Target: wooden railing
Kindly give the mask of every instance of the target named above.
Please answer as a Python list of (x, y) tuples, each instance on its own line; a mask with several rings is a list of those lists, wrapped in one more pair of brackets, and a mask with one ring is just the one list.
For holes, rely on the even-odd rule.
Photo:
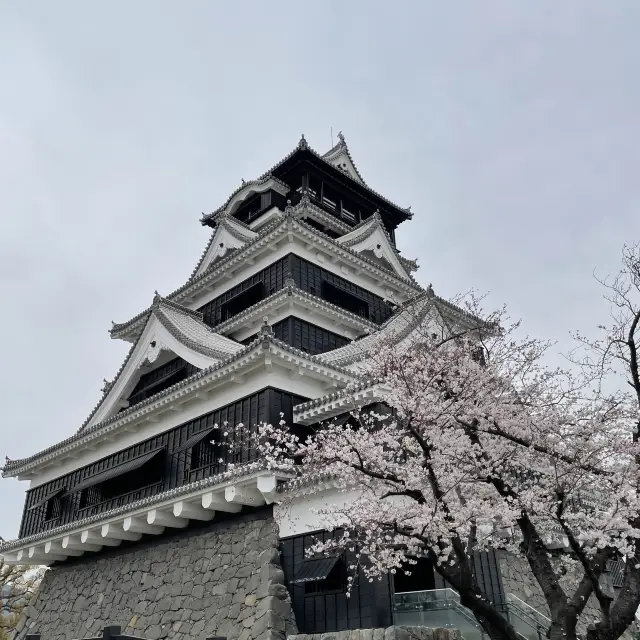
[(78, 520), (119, 507), (156, 494), (161, 492), (164, 484), (162, 480), (153, 484), (111, 498), (89, 506), (78, 509), (77, 516)]

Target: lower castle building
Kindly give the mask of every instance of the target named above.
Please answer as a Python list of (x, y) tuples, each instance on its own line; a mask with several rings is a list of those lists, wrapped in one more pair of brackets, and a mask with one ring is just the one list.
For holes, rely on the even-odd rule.
[[(83, 425), (70, 437), (27, 458), (7, 461), (3, 475), (29, 482), (18, 539), (0, 546), (5, 562), (49, 565), (37, 598), (26, 609), (16, 638), (38, 631), (47, 640), (93, 637), (109, 623), (147, 639), (222, 636), (235, 640), (283, 639), (290, 634), (377, 628), (426, 622), (419, 594), (448, 588), (429, 564), (373, 583), (359, 578), (347, 598), (347, 557), (309, 559), (304, 552), (317, 536), (331, 536), (311, 512), (312, 500), (302, 500), (285, 513), (278, 512), (278, 489), (287, 478), (266, 469), (240, 425), (285, 421), (302, 429), (329, 419), (346, 419), (355, 401), (362, 407), (384, 404), (386, 389), (368, 378), (364, 364), (375, 339), (383, 334), (402, 344), (422, 322), (470, 327), (476, 319), (416, 284), (416, 262), (404, 257), (396, 247), (395, 229), (413, 216), (365, 184), (341, 134), (337, 145), (322, 156), (311, 149), (303, 137), (295, 149), (258, 179), (242, 183), (221, 207), (201, 219), (212, 235), (186, 284), (164, 297), (155, 294), (151, 306), (126, 322), (112, 325), (111, 337), (131, 342), (129, 354)], [(477, 577), (488, 597), (498, 604), (517, 597), (544, 610), (539, 590), (522, 564), (498, 551), (476, 554)]]

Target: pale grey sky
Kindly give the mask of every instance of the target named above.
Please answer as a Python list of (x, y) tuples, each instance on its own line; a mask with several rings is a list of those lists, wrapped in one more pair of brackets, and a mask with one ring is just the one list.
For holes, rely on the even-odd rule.
[[(570, 329), (591, 329), (607, 315), (591, 270), (615, 271), (622, 242), (640, 240), (640, 2), (487, 1), (213, 2), (114, 1), (105, 3), (0, 0), (0, 283), (2, 290), (3, 367), (0, 373), (0, 459), (28, 456), (74, 433), (99, 398), (102, 379), (114, 376), (128, 345), (108, 339), (110, 320), (124, 321), (150, 304), (154, 289), (166, 294), (186, 281), (209, 235), (199, 224), (200, 213), (218, 207), (242, 179), (253, 179), (293, 149), (302, 132), (319, 152), (331, 146), (330, 130), (343, 130), (358, 167), (371, 186), (401, 205), (412, 205), (415, 219), (397, 234), (404, 255), (420, 259), (419, 280), (446, 297), (473, 287), (489, 293), (492, 304), (506, 304), (532, 334), (557, 340), (566, 349)], [(0, 536), (17, 536), (26, 482), (0, 480)]]

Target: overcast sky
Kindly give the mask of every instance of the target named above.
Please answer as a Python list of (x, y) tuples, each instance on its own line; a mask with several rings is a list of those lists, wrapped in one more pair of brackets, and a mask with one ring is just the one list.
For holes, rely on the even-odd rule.
[[(560, 341), (557, 349), (568, 348), (570, 329), (591, 329), (607, 315), (591, 271), (615, 272), (622, 243), (640, 240), (640, 3), (571, 1), (363, 2), (116, 2), (103, 3), (0, 0), (0, 282), (2, 293), (3, 366), (0, 371), (0, 460), (28, 456), (73, 434), (98, 400), (103, 378), (112, 379), (129, 346), (107, 337), (111, 320), (124, 321), (150, 304), (155, 289), (166, 294), (184, 283), (207, 241), (209, 231), (198, 224), (201, 212), (215, 210), (244, 179), (255, 178), (293, 149), (303, 132), (314, 149), (325, 151), (331, 144), (330, 131), (342, 130), (360, 171), (371, 186), (416, 215), (397, 235), (404, 256), (420, 260), (419, 281), (446, 297), (471, 288), (489, 292), (492, 304), (506, 304), (532, 334)], [(26, 482), (0, 480), (0, 536), (17, 536)]]

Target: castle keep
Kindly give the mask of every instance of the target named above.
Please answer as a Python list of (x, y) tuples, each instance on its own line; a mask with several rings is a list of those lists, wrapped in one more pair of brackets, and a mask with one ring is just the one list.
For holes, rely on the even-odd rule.
[[(210, 238), (191, 275), (180, 288), (164, 297), (156, 293), (150, 306), (131, 319), (111, 327), (110, 336), (132, 345), (115, 378), (105, 383), (100, 400), (82, 426), (68, 438), (25, 459), (7, 461), (3, 475), (29, 482), (19, 536), (0, 548), (6, 562), (50, 565), (38, 597), (27, 609), (17, 637), (36, 630), (47, 640), (89, 637), (109, 623), (146, 638), (192, 638), (218, 635), (241, 640), (283, 639), (287, 634), (388, 627), (395, 621), (398, 594), (446, 587), (431, 567), (378, 582), (357, 580), (350, 599), (346, 594), (346, 558), (308, 559), (304, 552), (316, 535), (329, 536), (304, 500), (274, 520), (279, 487), (287, 478), (265, 468), (241, 424), (254, 428), (263, 421), (308, 427), (329, 419), (346, 420), (354, 399), (361, 407), (383, 404), (386, 388), (368, 378), (363, 364), (380, 334), (402, 343), (427, 318), (453, 326), (472, 326), (473, 318), (417, 284), (412, 274), (418, 268), (396, 248), (395, 229), (412, 218), (410, 211), (391, 202), (364, 183), (341, 134), (337, 145), (321, 156), (302, 138), (293, 151), (256, 180), (242, 183), (217, 210), (202, 217), (202, 224), (211, 229)], [(477, 571), (486, 593), (497, 600), (505, 597), (498, 553), (478, 554)]]

